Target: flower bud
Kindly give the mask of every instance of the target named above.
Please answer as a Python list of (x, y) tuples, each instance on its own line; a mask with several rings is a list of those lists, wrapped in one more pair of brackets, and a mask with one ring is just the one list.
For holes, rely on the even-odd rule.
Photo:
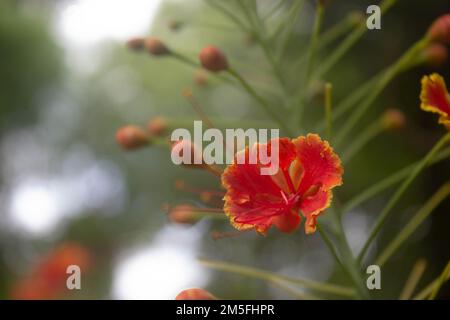
[(145, 40), (145, 44), (144, 45), (146, 50), (151, 54), (157, 56), (162, 56), (170, 54), (170, 51), (166, 46), (159, 38), (154, 37), (150, 37)]
[(129, 125), (119, 129), (116, 134), (116, 140), (119, 145), (124, 149), (129, 150), (134, 150), (143, 147), (149, 143), (149, 139), (144, 130), (139, 127), (131, 125)]
[(228, 69), (228, 62), (226, 56), (217, 48), (213, 46), (207, 46), (200, 51), (199, 58), (202, 66), (206, 69), (213, 72), (219, 72)]
[(186, 224), (190, 224), (196, 221), (197, 217), (196, 216), (194, 207), (190, 205), (178, 205), (173, 207), (169, 208), (168, 212), (168, 216), (171, 222), (176, 223)]
[(433, 43), (428, 46), (428, 47), (424, 49), (423, 53), (423, 58), (426, 64), (430, 66), (435, 68), (442, 67), (446, 63), (448, 56), (448, 52), (447, 48), (443, 45), (438, 43)]
[(427, 35), (431, 41), (436, 41), (446, 43), (450, 43), (450, 14), (445, 14), (436, 19), (430, 27), (427, 33)]
[(129, 49), (136, 51), (140, 51), (144, 49), (145, 38), (137, 37), (136, 38), (132, 38), (127, 41), (126, 44)]
[(197, 288), (190, 288), (192, 289), (187, 289), (182, 291), (176, 296), (175, 300), (218, 300), (217, 297), (216, 297), (207, 291), (203, 289)]
[(194, 73), (194, 82), (197, 86), (202, 87), (206, 86), (208, 83), (208, 76), (204, 70), (196, 70)]
[(391, 108), (392, 109), (387, 109), (384, 113), (381, 118), (381, 123), (384, 129), (390, 131), (398, 130), (404, 127), (406, 123), (406, 120), (404, 114), (399, 109)]
[(202, 152), (195, 145), (195, 144), (188, 140), (182, 140), (172, 143), (171, 153), (176, 155), (182, 158), (183, 160), (182, 164), (189, 167), (198, 168), (203, 168), (207, 167), (203, 160)]
[(201, 201), (205, 203), (207, 203), (211, 202), (213, 198), (213, 194), (211, 192), (207, 191), (202, 191), (199, 195)]
[(161, 136), (165, 134), (168, 128), (167, 121), (164, 117), (155, 117), (150, 120), (147, 125), (147, 129), (150, 134), (154, 136)]

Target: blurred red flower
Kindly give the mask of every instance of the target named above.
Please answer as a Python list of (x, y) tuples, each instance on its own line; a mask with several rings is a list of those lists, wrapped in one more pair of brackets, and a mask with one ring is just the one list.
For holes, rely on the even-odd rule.
[(29, 275), (19, 281), (13, 286), (11, 294), (12, 299), (28, 300), (29, 299), (53, 299), (57, 298), (63, 294), (66, 287), (66, 281), (68, 276), (67, 271), (67, 267), (71, 265), (77, 265), (81, 270), (85, 271), (90, 267), (92, 259), (88, 249), (77, 244), (71, 243), (66, 243), (55, 249), (33, 266)]

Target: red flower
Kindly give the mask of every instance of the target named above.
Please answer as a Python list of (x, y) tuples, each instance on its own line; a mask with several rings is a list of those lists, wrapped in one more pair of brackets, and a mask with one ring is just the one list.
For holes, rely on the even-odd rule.
[(67, 267), (71, 265), (77, 265), (84, 272), (88, 271), (91, 265), (92, 259), (90, 251), (86, 248), (75, 243), (65, 243), (55, 249), (33, 266), (29, 275), (21, 279), (13, 285), (10, 295), (12, 299), (26, 300), (43, 299), (55, 299), (60, 297), (69, 292), (66, 287), (66, 281), (68, 276), (67, 271)]
[[(226, 190), (224, 210), (234, 227), (240, 230), (253, 229), (262, 234), (266, 234), (268, 229), (274, 224), (281, 232), (291, 232), (297, 229), (301, 221), (301, 215), (306, 219), (305, 232), (309, 234), (316, 231), (317, 218), (330, 204), (332, 196), (331, 189), (342, 184), (342, 177), (343, 171), (339, 158), (333, 151), (328, 142), (322, 140), (318, 135), (308, 133), (307, 137), (301, 136), (296, 139), (279, 138), (279, 171), (274, 175), (261, 175), (260, 170), (262, 164), (237, 164), (236, 161), (226, 169), (222, 176), (222, 183)], [(255, 144), (252, 149), (246, 148), (245, 152), (246, 158), (258, 151), (260, 147), (270, 149), (271, 140), (268, 144)]]
[(421, 110), (437, 113), (440, 115), (439, 122), (445, 126), (450, 131), (450, 96), (447, 90), (446, 85), (444, 80), (439, 74), (433, 74), (429, 76), (424, 76), (422, 79), (422, 88), (420, 96), (421, 102)]

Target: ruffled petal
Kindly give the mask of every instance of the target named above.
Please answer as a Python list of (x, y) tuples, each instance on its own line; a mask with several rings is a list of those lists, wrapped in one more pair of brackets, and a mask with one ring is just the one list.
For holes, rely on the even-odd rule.
[(422, 79), (422, 88), (420, 96), (421, 102), (421, 110), (437, 113), (445, 120), (450, 117), (450, 97), (448, 92), (446, 86), (444, 79), (439, 75), (435, 73), (429, 76), (424, 76)]
[(317, 222), (317, 218), (324, 210), (330, 206), (332, 195), (331, 191), (327, 190), (319, 190), (315, 195), (308, 197), (304, 198), (301, 202), (300, 207), (301, 213), (305, 216), (306, 220), (305, 225), (305, 232), (308, 234), (315, 232)]
[(317, 134), (308, 134), (306, 137), (302, 136), (292, 141), (296, 145), (297, 157), (302, 166), (301, 167), (303, 171), (302, 178), (299, 185), (298, 191), (301, 195), (305, 193), (311, 188), (317, 185), (321, 187), (324, 190), (328, 190), (334, 187), (342, 184), (342, 179), (343, 169), (339, 158), (333, 151), (333, 150), (327, 141), (323, 141)]

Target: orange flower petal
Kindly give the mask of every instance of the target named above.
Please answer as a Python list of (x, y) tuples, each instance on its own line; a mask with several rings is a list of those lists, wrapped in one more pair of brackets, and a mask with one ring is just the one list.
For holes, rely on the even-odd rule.
[(422, 79), (422, 88), (420, 96), (421, 102), (421, 110), (437, 113), (441, 115), (445, 119), (449, 118), (450, 114), (450, 97), (448, 92), (446, 86), (444, 79), (439, 75), (435, 73), (429, 76), (424, 76)]
[(321, 190), (313, 196), (305, 198), (301, 203), (300, 207), (301, 213), (305, 216), (306, 220), (305, 225), (305, 232), (308, 234), (315, 232), (316, 228), (316, 220), (319, 215), (327, 208), (328, 208), (331, 202), (332, 196), (331, 191), (327, 190)]
[(297, 151), (297, 157), (302, 165), (304, 173), (299, 188), (300, 193), (305, 193), (313, 186), (319, 184), (323, 190), (327, 190), (342, 184), (342, 179), (343, 169), (339, 158), (333, 151), (333, 150), (327, 141), (323, 141), (317, 134), (308, 134), (306, 137), (302, 136), (294, 140), (293, 141)]

